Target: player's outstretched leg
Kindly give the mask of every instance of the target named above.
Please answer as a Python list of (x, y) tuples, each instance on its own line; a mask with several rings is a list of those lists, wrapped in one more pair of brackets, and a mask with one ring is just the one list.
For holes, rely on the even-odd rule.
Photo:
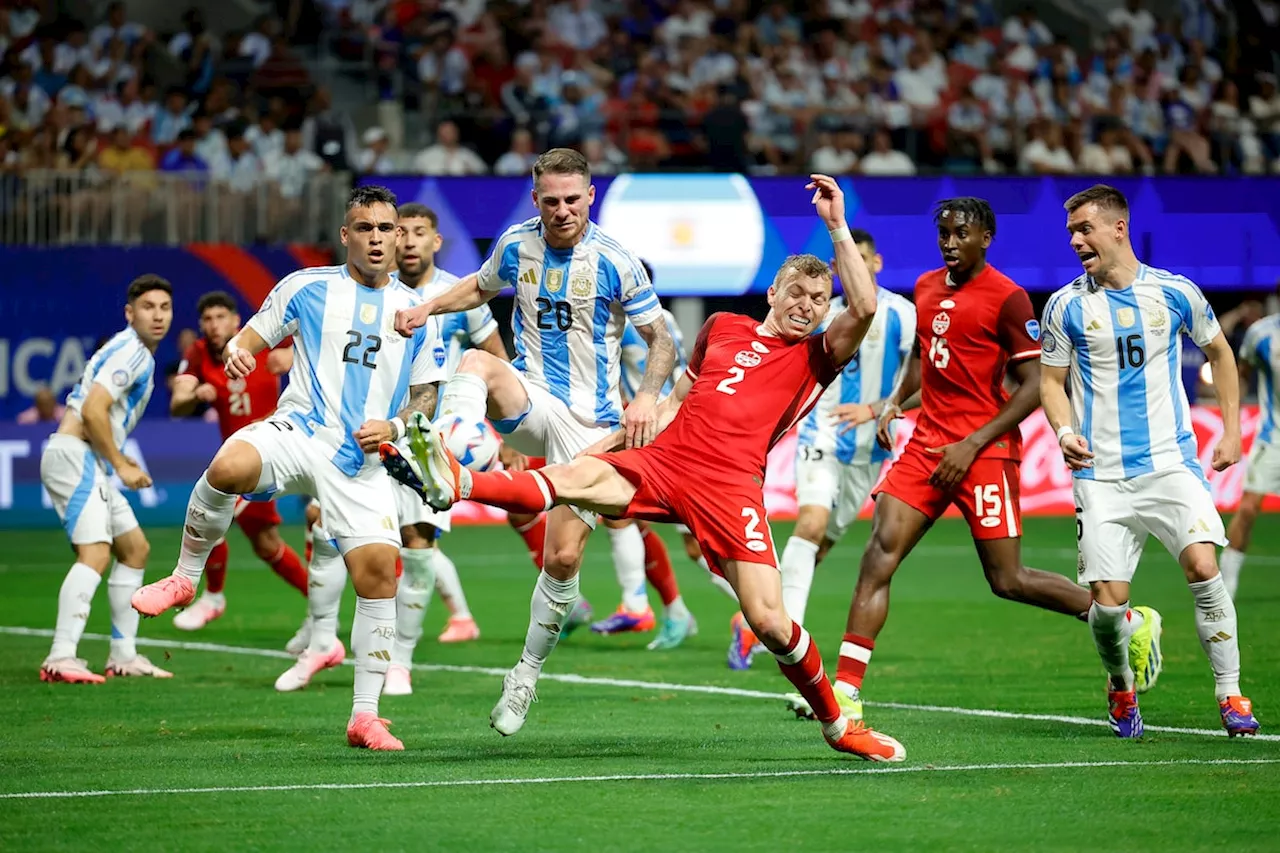
[(310, 567), (310, 584), (308, 602), (309, 619), (311, 624), (307, 644), (299, 652), (297, 661), (276, 680), (275, 687), (280, 692), (291, 692), (304, 688), (319, 671), (341, 665), (347, 651), (337, 636), (339, 607), (347, 578), (346, 567), (334, 541), (321, 524), (313, 525), (313, 552)]
[(647, 645), (648, 650), (660, 650), (678, 647), (688, 637), (697, 634), (697, 624), (681, 596), (667, 548), (660, 534), (647, 522), (640, 522), (639, 526), (642, 532), (645, 550), (645, 577), (659, 594), (664, 604), (664, 614), (658, 636)]
[(1255, 735), (1259, 728), (1250, 700), (1241, 695), (1238, 629), (1236, 608), (1216, 564), (1214, 544), (1201, 542), (1186, 546), (1179, 558), (1195, 601), (1197, 632), (1214, 674), (1215, 692), (1219, 705), (1222, 722), (1230, 737)]
[[(413, 544), (401, 548), (400, 555), (405, 571), (398, 580), (396, 598), (396, 637), (383, 689), (383, 695), (408, 695), (412, 693), (410, 668), (414, 651), (423, 634), (423, 623), (434, 586), (438, 548), (410, 527), (402, 530), (402, 539)], [(405, 535), (407, 531), (413, 531), (413, 535)]]
[(374, 543), (351, 548), (344, 556), (357, 596), (351, 636), (351, 645), (355, 666), (352, 713), (346, 730), (349, 745), (383, 751), (404, 750), (404, 744), (388, 732), (389, 721), (379, 717), (379, 701), (396, 636), (395, 567), (398, 549), (391, 544)]
[(645, 547), (642, 534), (633, 520), (604, 521), (609, 535), (614, 566), (617, 580), (621, 593), (621, 601), (616, 611), (608, 617), (591, 625), (592, 632), (606, 635), (621, 633), (652, 631), (657, 621), (648, 600), (645, 571)]

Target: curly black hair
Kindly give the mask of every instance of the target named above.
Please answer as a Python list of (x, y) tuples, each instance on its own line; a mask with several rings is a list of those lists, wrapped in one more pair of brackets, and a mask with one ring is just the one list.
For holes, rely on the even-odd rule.
[(965, 217), (966, 221), (976, 221), (994, 237), (996, 233), (996, 217), (990, 205), (986, 200), (975, 197), (958, 197), (939, 201), (935, 206), (932, 220), (937, 224), (941, 224), (941, 219), (946, 213), (961, 214)]

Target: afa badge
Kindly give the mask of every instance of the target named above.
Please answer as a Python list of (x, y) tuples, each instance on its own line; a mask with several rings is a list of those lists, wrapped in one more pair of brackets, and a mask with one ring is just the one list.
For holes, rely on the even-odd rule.
[(572, 296), (579, 298), (585, 298), (591, 295), (593, 288), (591, 279), (585, 275), (577, 275), (570, 278), (570, 292)]
[(127, 371), (120, 369), (113, 372), (112, 376), (112, 380), (115, 385), (122, 388), (127, 386), (129, 377)]

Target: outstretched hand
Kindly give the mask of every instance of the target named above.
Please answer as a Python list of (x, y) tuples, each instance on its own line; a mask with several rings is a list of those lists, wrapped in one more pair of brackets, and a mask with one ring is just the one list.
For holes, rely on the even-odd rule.
[(811, 203), (816, 207), (818, 214), (831, 230), (846, 226), (845, 217), (844, 195), (834, 177), (818, 174), (811, 174), (806, 189), (814, 191)]

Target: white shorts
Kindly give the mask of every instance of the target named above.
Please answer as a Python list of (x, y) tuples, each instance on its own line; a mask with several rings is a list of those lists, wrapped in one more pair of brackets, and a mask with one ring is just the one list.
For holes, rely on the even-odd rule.
[[(611, 434), (615, 428), (585, 425), (574, 416), (563, 402), (549, 392), (533, 385), (513, 365), (506, 365), (519, 380), (529, 399), (529, 407), (524, 415), (503, 421), (495, 421), (494, 425), (514, 449), (526, 455), (545, 458), (548, 465), (569, 463), (583, 450)], [(575, 513), (592, 528), (596, 527), (597, 515), (591, 511), (573, 508)]]
[(1244, 491), (1266, 495), (1280, 495), (1280, 447), (1255, 441), (1247, 457), (1244, 481)]
[(825, 536), (833, 542), (838, 542), (853, 523), (878, 479), (883, 466), (882, 462), (856, 462), (848, 464), (841, 463), (832, 452), (815, 448), (801, 447), (797, 450), (796, 473), (796, 496), (798, 506), (819, 506), (831, 510)]
[(41, 480), (73, 545), (110, 543), (120, 536), (140, 527), (131, 505), (115, 486), (89, 445), (83, 440), (64, 434), (52, 434), (43, 452), (40, 467)]
[(401, 543), (393, 481), (380, 466), (365, 466), (354, 476), (347, 476), (331, 462), (332, 450), (309, 436), (292, 422), (282, 418), (270, 418), (239, 429), (231, 438), (249, 443), (258, 450), (263, 466), (262, 483), (270, 484), (264, 491), (272, 498), (287, 494), (312, 495), (322, 508), (322, 523), (328, 534), (338, 540), (340, 550), (345, 553), (364, 544), (385, 543), (399, 548)]
[(1131, 581), (1148, 535), (1155, 535), (1175, 559), (1192, 543), (1226, 544), (1224, 527), (1208, 486), (1199, 475), (1184, 467), (1146, 474), (1122, 481), (1098, 481), (1076, 478), (1073, 489), (1076, 508), (1079, 545), (1078, 580), (1083, 584), (1098, 581)]
[(392, 481), (392, 488), (394, 495), (399, 527), (426, 523), (446, 533), (450, 530), (450, 511), (438, 512), (422, 501), (420, 497), (407, 487)]

